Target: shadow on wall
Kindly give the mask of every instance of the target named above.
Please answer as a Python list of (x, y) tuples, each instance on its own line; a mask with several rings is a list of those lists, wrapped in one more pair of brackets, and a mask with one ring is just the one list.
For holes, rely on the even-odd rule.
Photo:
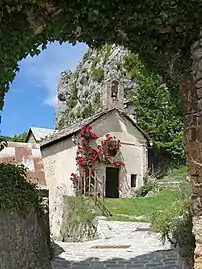
[[(53, 269), (66, 268), (66, 269), (71, 268), (78, 269), (83, 268), (87, 269), (118, 268), (122, 268), (153, 269), (157, 268), (162, 269), (178, 269), (177, 262), (177, 256), (175, 250), (164, 250), (151, 252), (147, 254), (137, 256), (131, 259), (112, 258), (104, 260), (105, 261), (101, 260), (95, 256), (95, 249), (89, 249), (88, 254), (89, 256), (92, 250), (92, 257), (84, 259), (81, 261), (76, 261), (76, 256), (74, 260), (66, 260), (62, 257), (62, 254), (65, 250), (59, 246), (55, 242), (55, 246), (58, 252), (57, 252), (60, 257), (57, 256), (53, 263)], [(99, 252), (101, 253), (103, 258), (104, 253), (106, 253), (106, 258), (110, 249), (103, 249)], [(96, 249), (96, 253), (99, 251)], [(127, 252), (131, 252), (129, 249)], [(82, 257), (85, 254), (83, 253)], [(68, 250), (68, 244), (67, 247)]]
[[(119, 178), (120, 176), (119, 185), (119, 197), (130, 197), (131, 195), (131, 188), (129, 179), (126, 168), (125, 167), (125, 166), (121, 168), (120, 171)], [(120, 161), (124, 163), (124, 159), (123, 155), (120, 150)]]

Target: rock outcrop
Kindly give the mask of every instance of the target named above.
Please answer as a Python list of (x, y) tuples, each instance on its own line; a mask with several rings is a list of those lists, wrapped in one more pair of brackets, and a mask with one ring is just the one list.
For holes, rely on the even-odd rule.
[(113, 45), (105, 45), (102, 49), (98, 50), (89, 49), (87, 53), (84, 56), (82, 60), (78, 65), (75, 72), (68, 70), (61, 73), (58, 88), (58, 102), (56, 111), (55, 126), (56, 129), (60, 129), (74, 122), (88, 117), (93, 114), (102, 110), (101, 100), (103, 91), (103, 87), (105, 80), (113, 77), (119, 79), (124, 88), (126, 99), (129, 92), (136, 87), (136, 83), (129, 78), (124, 67), (124, 58), (129, 52), (122, 47)]

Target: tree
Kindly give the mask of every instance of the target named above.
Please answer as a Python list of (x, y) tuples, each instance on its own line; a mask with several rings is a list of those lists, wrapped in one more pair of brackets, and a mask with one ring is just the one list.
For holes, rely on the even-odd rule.
[(2, 109), (5, 94), (19, 69), (18, 62), (29, 54), (33, 56), (41, 53), (37, 46), (42, 45), (42, 49), (46, 48), (47, 42), (57, 40), (61, 42), (67, 41), (75, 44), (76, 41), (85, 42), (91, 46), (99, 46), (105, 43), (113, 43), (124, 45), (139, 55), (149, 68), (158, 73), (171, 84), (180, 85), (181, 97), (184, 107), (184, 115), (186, 142), (186, 153), (190, 176), (195, 186), (192, 198), (193, 228), (196, 237), (195, 268), (202, 268), (202, 242), (201, 238), (202, 214), (202, 135), (202, 88), (201, 47), (202, 41), (200, 33), (202, 22), (202, 0), (194, 0), (181, 1), (175, 0), (147, 0), (143, 1), (123, 0), (77, 0), (73, 1), (53, 0), (19, 0), (13, 1), (1, 0), (0, 49), (0, 105)]
[(185, 158), (184, 138), (183, 129), (183, 122), (181, 106), (176, 95), (172, 95), (172, 91), (163, 82), (161, 77), (150, 72), (141, 62), (137, 54), (130, 53), (125, 58), (124, 66), (131, 79), (137, 81), (137, 86), (134, 92), (130, 94), (136, 108), (137, 114), (137, 120), (140, 127), (148, 133), (154, 143), (154, 148), (158, 158), (157, 162), (165, 166), (164, 160), (168, 165), (172, 162), (176, 165), (184, 162)]
[(27, 136), (27, 132), (23, 132), (22, 134), (16, 135), (15, 135), (9, 139), (9, 141), (16, 142), (25, 142)]

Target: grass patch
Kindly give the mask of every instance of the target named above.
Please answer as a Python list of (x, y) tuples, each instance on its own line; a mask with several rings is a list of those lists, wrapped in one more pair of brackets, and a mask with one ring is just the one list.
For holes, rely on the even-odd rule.
[(167, 174), (163, 179), (164, 180), (160, 180), (163, 182), (169, 182), (178, 181), (182, 181), (186, 179), (188, 173), (188, 169), (187, 166), (183, 165), (177, 168), (170, 169)]
[[(143, 220), (145, 221), (149, 221), (152, 216), (153, 212), (157, 210), (164, 210), (167, 206), (169, 204), (176, 200), (180, 197), (180, 190), (164, 189), (152, 197), (127, 198), (119, 199), (105, 199), (105, 205), (108, 210), (112, 213), (112, 215), (122, 214), (132, 216), (144, 216), (147, 218)], [(112, 216), (111, 219), (115, 220), (128, 221), (127, 217), (116, 216)], [(131, 221), (135, 221), (134, 218), (133, 220), (129, 220)]]
[(148, 218), (132, 218), (132, 219), (126, 216), (111, 216), (107, 217), (107, 220), (110, 221), (114, 221), (129, 222), (148, 222), (151, 220)]

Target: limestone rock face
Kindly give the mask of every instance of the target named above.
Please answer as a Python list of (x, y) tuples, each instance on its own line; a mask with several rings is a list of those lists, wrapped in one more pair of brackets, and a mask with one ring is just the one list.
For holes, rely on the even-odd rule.
[(88, 117), (95, 113), (102, 111), (102, 98), (105, 81), (112, 78), (115, 78), (119, 80), (124, 88), (125, 93), (125, 97), (127, 97), (129, 92), (136, 88), (136, 83), (129, 78), (128, 79), (126, 71), (124, 68), (124, 58), (128, 53), (128, 51), (122, 47), (114, 45), (105, 45), (102, 49), (98, 50), (89, 49), (89, 50), (84, 56), (82, 60), (78, 65), (75, 72), (73, 73), (69, 70), (63, 71), (59, 79), (58, 90), (58, 102), (56, 110), (55, 125), (55, 129), (60, 129), (74, 122)]
[(20, 216), (15, 213), (10, 213), (6, 211), (1, 210), (0, 213), (0, 268), (3, 269), (51, 269), (50, 254), (48, 243), (49, 241), (49, 225), (45, 219), (40, 218), (35, 214), (31, 214), (24, 218)]

